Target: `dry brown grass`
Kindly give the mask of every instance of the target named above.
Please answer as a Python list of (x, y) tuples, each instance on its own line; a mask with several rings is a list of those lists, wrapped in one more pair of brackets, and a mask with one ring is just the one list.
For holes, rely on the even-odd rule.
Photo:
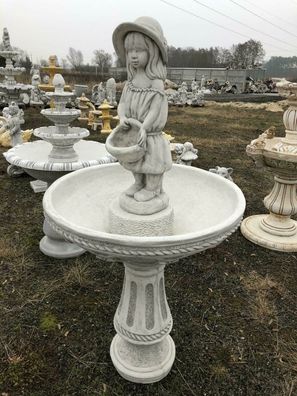
[(14, 243), (9, 239), (5, 237), (2, 237), (0, 240), (0, 258), (6, 258), (4, 259), (10, 258), (14, 258), (19, 257), (23, 255), (23, 250), (19, 248), (16, 243)]
[(91, 281), (91, 272), (89, 268), (89, 265), (84, 263), (80, 263), (77, 259), (72, 266), (66, 269), (64, 269), (64, 273), (63, 276), (64, 280), (67, 285), (78, 286), (83, 287), (88, 285)]
[(283, 286), (267, 275), (264, 277), (255, 271), (251, 271), (248, 275), (241, 278), (241, 280), (245, 288), (250, 294), (249, 301), (249, 305), (252, 316), (254, 319), (262, 323), (267, 323), (272, 320), (276, 320), (277, 316), (276, 308), (272, 298), (270, 294), (274, 291), (283, 296), (285, 295), (285, 290)]

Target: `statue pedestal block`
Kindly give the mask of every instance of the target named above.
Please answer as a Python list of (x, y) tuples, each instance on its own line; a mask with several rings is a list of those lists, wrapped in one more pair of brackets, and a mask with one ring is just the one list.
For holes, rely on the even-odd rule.
[(110, 206), (109, 211), (109, 229), (110, 233), (134, 236), (155, 236), (172, 235), (173, 233), (174, 212), (170, 205), (165, 209), (151, 215), (141, 215), (129, 213), (124, 210), (120, 207), (119, 199), (115, 199)]

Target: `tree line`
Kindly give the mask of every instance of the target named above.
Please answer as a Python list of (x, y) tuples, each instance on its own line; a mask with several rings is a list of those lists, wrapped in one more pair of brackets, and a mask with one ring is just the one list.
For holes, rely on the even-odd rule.
[[(168, 49), (168, 67), (211, 68), (220, 67), (236, 69), (241, 68), (254, 68), (263, 65), (267, 70), (267, 74), (271, 76), (281, 76), (289, 78), (297, 78), (297, 56), (287, 57), (274, 56), (270, 58), (268, 62), (264, 63), (265, 52), (262, 43), (258, 41), (250, 39), (248, 41), (234, 45), (229, 49), (220, 47), (200, 48), (196, 49), (192, 47), (183, 48), (171, 46)], [(112, 55), (102, 49), (94, 50), (91, 64), (85, 63), (82, 51), (70, 47), (65, 58), (60, 58), (59, 65), (64, 68), (87, 73), (93, 73), (97, 75), (103, 74), (108, 72), (109, 68), (113, 65), (120, 67), (125, 67), (115, 55)], [(21, 56), (17, 63), (28, 70), (32, 67), (32, 63), (27, 53), (20, 49)], [(48, 65), (48, 60), (42, 58), (39, 63), (42, 67)], [(5, 66), (5, 59), (0, 57), (0, 66)]]

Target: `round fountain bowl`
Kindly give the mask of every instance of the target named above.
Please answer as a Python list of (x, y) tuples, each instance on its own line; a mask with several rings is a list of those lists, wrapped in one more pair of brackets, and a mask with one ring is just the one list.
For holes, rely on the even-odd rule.
[[(119, 164), (110, 164), (81, 170), (68, 175), (56, 181), (45, 193), (43, 203), (46, 218), (52, 227), (66, 239), (97, 255), (98, 257), (118, 260), (137, 259), (148, 262), (158, 260), (168, 262), (197, 253), (217, 245), (230, 235), (239, 226), (245, 207), (245, 199), (240, 189), (233, 183), (219, 176), (197, 168), (179, 165), (175, 165), (164, 177), (164, 189), (168, 195), (174, 211), (174, 228), (173, 235), (168, 236), (148, 237), (120, 235), (109, 232), (108, 217), (109, 205), (133, 182), (131, 173), (122, 168)], [(140, 216), (145, 223), (146, 216)]]
[(62, 124), (64, 125), (69, 124), (77, 118), (78, 118), (80, 114), (80, 110), (74, 109), (66, 109), (62, 114), (61, 111), (57, 111), (54, 109), (42, 109), (41, 114), (51, 121), (56, 124)]
[(87, 167), (114, 162), (115, 160), (107, 152), (104, 144), (92, 141), (86, 141), (82, 140), (75, 144), (74, 148), (78, 155), (78, 161), (72, 162), (50, 162), (48, 158), (52, 148), (51, 144), (42, 140), (36, 140), (38, 141), (24, 143), (16, 146), (2, 154), (10, 164), (21, 168), (28, 174), (34, 178), (48, 183), (52, 183), (60, 177), (70, 172)]
[(57, 146), (69, 145), (74, 144), (85, 137), (89, 136), (90, 132), (87, 129), (78, 127), (68, 127), (68, 133), (57, 133), (57, 128), (54, 126), (49, 126), (45, 127), (36, 128), (33, 132), (35, 136), (39, 137), (39, 138)]

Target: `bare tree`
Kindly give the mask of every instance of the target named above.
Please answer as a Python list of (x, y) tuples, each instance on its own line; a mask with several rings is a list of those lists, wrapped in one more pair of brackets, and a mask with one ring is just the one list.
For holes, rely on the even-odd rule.
[(79, 50), (75, 50), (74, 48), (70, 47), (68, 53), (68, 54), (66, 57), (68, 61), (74, 69), (79, 69), (83, 64), (83, 55), (81, 51)]
[(103, 50), (94, 50), (94, 57), (92, 61), (99, 69), (101, 73), (101, 74), (103, 78), (103, 72), (106, 72), (112, 65), (112, 56), (108, 53)]
[(244, 68), (253, 67), (257, 64), (262, 62), (265, 54), (263, 47), (261, 42), (250, 39), (250, 40), (244, 43), (240, 43), (232, 47), (232, 60), (233, 66), (238, 68), (240, 67)]

